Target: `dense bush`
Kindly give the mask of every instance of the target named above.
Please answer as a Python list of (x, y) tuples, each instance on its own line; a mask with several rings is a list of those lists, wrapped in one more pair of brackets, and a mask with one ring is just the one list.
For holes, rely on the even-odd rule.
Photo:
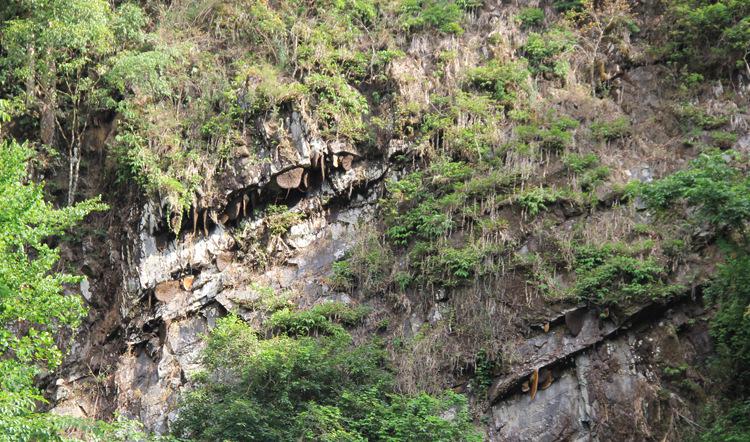
[(553, 0), (553, 6), (556, 10), (561, 12), (574, 11), (578, 11), (584, 8), (584, 0)]
[(724, 409), (718, 409), (714, 411), (715, 414), (709, 418), (710, 426), (701, 432), (697, 439), (703, 442), (714, 442), (718, 441), (727, 442), (745, 442), (750, 440), (750, 400), (733, 402)]
[[(65, 347), (69, 342), (63, 337), (79, 326), (87, 311), (81, 297), (71, 293), (69, 287), (80, 282), (82, 278), (61, 271), (58, 262), (60, 251), (56, 245), (69, 229), (93, 211), (100, 211), (108, 208), (96, 198), (57, 210), (44, 199), (43, 186), (27, 182), (29, 161), (33, 153), (31, 149), (14, 141), (1, 141), (0, 147), (0, 441), (29, 440), (62, 441), (62, 429), (84, 425), (80, 420), (36, 413), (37, 403), (44, 400), (35, 382), (35, 377), (54, 369), (62, 363)], [(5, 115), (0, 111), (0, 123), (5, 122)]]
[(732, 252), (736, 257), (730, 257), (726, 263), (720, 266), (713, 281), (706, 291), (707, 298), (718, 305), (718, 310), (711, 322), (711, 334), (716, 343), (717, 351), (722, 360), (728, 379), (732, 379), (733, 387), (728, 393), (735, 397), (746, 397), (750, 392), (750, 256), (743, 250)]
[(339, 327), (340, 333), (314, 338), (295, 328), (294, 338), (284, 333), (262, 340), (254, 330), (232, 315), (221, 320), (209, 336), (204, 356), (207, 371), (196, 379), (198, 387), (183, 397), (176, 427), (176, 434), (199, 441), (231, 440), (236, 441), (265, 440), (290, 441), (478, 441), (482, 439), (472, 428), (466, 401), (462, 396), (448, 392), (438, 398), (427, 395), (405, 396), (393, 392), (393, 376), (385, 364), (385, 353), (376, 343), (370, 343), (354, 346), (348, 333)]
[(700, 441), (741, 441), (750, 440), (750, 403), (747, 398), (750, 393), (750, 256), (748, 256), (746, 243), (728, 247), (729, 259), (719, 267), (713, 280), (706, 290), (706, 299), (717, 306), (716, 312), (710, 323), (710, 333), (715, 343), (717, 357), (714, 368), (717, 378), (717, 387), (721, 390), (722, 398), (707, 415), (708, 427), (701, 435)]
[(606, 244), (602, 246), (580, 246), (575, 251), (575, 263), (576, 281), (573, 291), (578, 298), (597, 305), (627, 305), (628, 303), (662, 299), (675, 293), (680, 288), (665, 283), (666, 269), (652, 257), (642, 257), (643, 253), (639, 250), (619, 244)]
[[(742, 0), (678, 0), (671, 3), (669, 10), (671, 17), (669, 24), (670, 30), (665, 50), (672, 60), (689, 64), (692, 70), (702, 69), (707, 71), (745, 69), (749, 66), (748, 51), (750, 44), (750, 2)], [(716, 44), (705, 44), (712, 41)]]
[(522, 9), (517, 17), (521, 24), (524, 28), (536, 26), (543, 23), (545, 16), (543, 10), (539, 8), (535, 7), (528, 7)]
[(408, 30), (412, 30), (416, 31), (426, 29), (435, 29), (445, 33), (461, 34), (464, 31), (460, 25), (464, 12), (459, 3), (451, 0), (403, 0), (400, 9), (402, 25)]
[(519, 93), (524, 90), (526, 81), (529, 75), (527, 67), (521, 62), (501, 63), (496, 60), (492, 60), (487, 65), (474, 68), (469, 70), (466, 75), (468, 84), (480, 90), (491, 93), (493, 98), (505, 106), (510, 107), (518, 107), (517, 99), (519, 98)]
[(631, 130), (630, 121), (625, 117), (619, 117), (609, 121), (596, 121), (591, 124), (590, 129), (592, 136), (597, 140), (611, 141), (628, 136)]
[(740, 166), (745, 156), (729, 151), (723, 153), (714, 151), (702, 154), (690, 163), (690, 167), (647, 185), (642, 190), (643, 198), (650, 207), (661, 210), (667, 209), (681, 202), (694, 209), (696, 214), (691, 217), (699, 222), (707, 222), (719, 231), (735, 229), (744, 230), (745, 225), (750, 216), (750, 178)]
[(541, 122), (519, 125), (514, 128), (514, 132), (517, 141), (533, 148), (537, 148), (555, 152), (563, 151), (566, 147), (570, 146), (573, 140), (574, 131), (579, 125), (578, 121), (566, 116), (549, 115)]
[(564, 28), (557, 27), (543, 33), (544, 34), (534, 33), (530, 34), (526, 43), (522, 48), (522, 53), (529, 61), (530, 67), (533, 73), (553, 74), (560, 77), (564, 77), (568, 69), (568, 63), (564, 55), (572, 49), (575, 42), (575, 38), (572, 32)]

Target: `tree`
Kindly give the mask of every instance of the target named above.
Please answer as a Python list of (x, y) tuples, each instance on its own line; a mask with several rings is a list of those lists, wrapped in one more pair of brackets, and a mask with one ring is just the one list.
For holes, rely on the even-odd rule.
[(304, 311), (278, 310), (266, 324), (266, 333), (260, 333), (232, 315), (221, 319), (208, 337), (203, 361), (207, 370), (195, 376), (196, 388), (184, 394), (175, 428), (177, 435), (199, 441), (233, 440), (330, 441), (362, 442), (367, 441), (478, 441), (482, 438), (473, 428), (465, 397), (450, 391), (436, 397), (425, 394), (410, 396), (395, 394), (393, 376), (386, 366), (384, 349), (374, 341), (353, 346), (351, 335), (336, 320), (350, 324), (362, 319), (350, 308), (338, 303), (325, 303)]
[(628, 1), (624, 0), (604, 0), (597, 2), (590, 0), (584, 0), (581, 4), (581, 9), (571, 15), (580, 25), (580, 32), (581, 36), (577, 48), (585, 57), (591, 84), (592, 91), (595, 91), (598, 83), (608, 79), (605, 70), (606, 55), (602, 52), (607, 42), (618, 42), (622, 37), (623, 33), (631, 30), (633, 22)]
[(79, 282), (81, 278), (52, 270), (59, 257), (59, 250), (50, 244), (49, 239), (59, 236), (90, 213), (108, 208), (98, 198), (86, 201), (58, 210), (44, 200), (42, 185), (26, 182), (28, 161), (33, 152), (25, 146), (13, 141), (3, 141), (0, 145), (0, 427), (3, 433), (0, 439), (15, 440), (52, 440), (60, 424), (50, 417), (36, 413), (36, 402), (43, 400), (34, 384), (34, 377), (61, 364), (63, 353), (59, 342), (62, 330), (76, 328), (86, 311), (79, 296), (63, 295), (64, 285)]
[(66, 145), (69, 162), (68, 205), (73, 204), (78, 183), (78, 174), (83, 137), (93, 114), (102, 109), (107, 93), (100, 85), (104, 63), (115, 51), (141, 39), (140, 29), (145, 23), (145, 16), (140, 8), (126, 3), (115, 12), (105, 0), (12, 0), (0, 14), (5, 19), (2, 29), (2, 45), (5, 53), (0, 62), (0, 68), (4, 68), (6, 79), (16, 83), (12, 93), (24, 96), (28, 109), (36, 113), (39, 121), (39, 138), (43, 144), (55, 146), (59, 135)]

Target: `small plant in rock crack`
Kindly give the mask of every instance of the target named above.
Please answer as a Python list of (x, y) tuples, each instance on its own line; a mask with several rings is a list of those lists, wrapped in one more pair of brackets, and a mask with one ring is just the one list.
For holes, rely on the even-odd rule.
[(623, 116), (610, 120), (599, 120), (592, 123), (589, 128), (594, 139), (608, 142), (627, 137), (631, 132), (631, 125), (629, 119)]
[(539, 187), (524, 192), (517, 196), (517, 201), (527, 215), (533, 217), (540, 213), (540, 212), (548, 209), (548, 205), (558, 200), (561, 196), (559, 192), (549, 188)]
[(575, 251), (575, 262), (576, 282), (572, 292), (580, 299), (595, 305), (625, 305), (629, 303), (651, 300), (661, 300), (669, 297), (681, 290), (681, 286), (669, 284), (665, 281), (667, 271), (654, 257), (644, 256), (644, 252), (635, 247), (616, 243), (609, 243), (601, 246), (578, 246)]
[(472, 380), (472, 384), (476, 390), (475, 394), (478, 396), (484, 396), (491, 386), (496, 372), (499, 368), (501, 364), (497, 361), (489, 357), (485, 350), (480, 350), (477, 354), (475, 361), (475, 367), (474, 376)]
[(278, 237), (287, 233), (291, 227), (301, 221), (305, 217), (302, 213), (290, 211), (286, 206), (280, 205), (269, 205), (266, 209), (264, 222), (272, 237)]
[(521, 10), (517, 17), (518, 20), (521, 24), (521, 28), (527, 28), (536, 26), (542, 24), (544, 21), (545, 16), (543, 10), (537, 7), (526, 7)]

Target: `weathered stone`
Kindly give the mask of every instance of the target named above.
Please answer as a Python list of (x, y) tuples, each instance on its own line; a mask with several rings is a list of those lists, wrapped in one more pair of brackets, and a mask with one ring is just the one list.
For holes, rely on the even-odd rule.
[(577, 336), (580, 332), (583, 327), (585, 321), (587, 316), (585, 309), (577, 309), (565, 313), (565, 324), (568, 330), (573, 336)]
[(494, 429), (493, 441), (521, 441), (538, 442), (566, 440), (585, 440), (586, 429), (581, 423), (579, 417), (579, 410), (582, 406), (582, 401), (577, 391), (577, 380), (572, 374), (566, 374), (545, 390), (537, 392), (537, 396), (534, 400), (527, 394), (516, 396), (493, 407), (492, 412)]

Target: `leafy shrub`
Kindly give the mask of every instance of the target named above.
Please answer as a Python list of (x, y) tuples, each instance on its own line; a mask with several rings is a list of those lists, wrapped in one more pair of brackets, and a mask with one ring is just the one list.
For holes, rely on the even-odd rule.
[(356, 285), (367, 294), (374, 294), (382, 292), (388, 288), (392, 283), (394, 259), (393, 254), (389, 248), (382, 242), (381, 238), (376, 232), (364, 229), (359, 240), (352, 249), (350, 258), (351, 268), (355, 277)]
[(746, 397), (750, 392), (750, 257), (745, 251), (732, 249), (730, 253), (736, 255), (730, 258), (719, 267), (713, 280), (706, 291), (707, 299), (718, 305), (718, 310), (710, 324), (710, 332), (716, 343), (717, 352), (721, 360), (724, 373), (727, 379), (731, 379), (734, 386), (727, 393), (734, 397)]
[[(747, 49), (750, 45), (750, 5), (746, 1), (724, 0), (678, 0), (671, 3), (669, 9), (670, 18), (669, 23), (670, 32), (665, 53), (669, 54), (673, 60), (690, 64), (691, 68), (698, 68), (710, 72), (718, 70), (731, 70), (747, 67)], [(707, 45), (706, 42), (722, 42), (718, 45)]]
[(464, 13), (459, 4), (451, 0), (403, 0), (400, 9), (400, 19), (404, 28), (411, 31), (417, 31), (432, 28), (444, 33), (461, 34), (463, 30), (459, 23), (462, 18)]
[(529, 76), (529, 72), (526, 66), (523, 62), (519, 62), (501, 63), (496, 60), (492, 60), (485, 66), (476, 67), (467, 71), (466, 78), (469, 85), (480, 90), (491, 93), (493, 98), (505, 106), (510, 107), (518, 107), (516, 101), (519, 97), (519, 93), (523, 91), (525, 87), (524, 84)]
[(330, 321), (325, 315), (313, 309), (301, 311), (296, 311), (286, 308), (273, 313), (267, 322), (267, 326), (278, 333), (283, 333), (290, 336), (327, 335), (335, 335), (345, 333), (342, 327)]
[(350, 291), (353, 287), (355, 282), (355, 275), (352, 270), (350, 261), (348, 260), (337, 261), (332, 264), (332, 273), (329, 279), (330, 286), (336, 290)]
[(597, 140), (612, 141), (621, 138), (625, 138), (630, 134), (631, 128), (629, 119), (625, 117), (619, 117), (610, 121), (596, 121), (591, 124), (590, 129), (593, 138)]
[(438, 247), (434, 253), (426, 256), (424, 260), (420, 265), (423, 274), (420, 275), (430, 284), (446, 287), (455, 287), (465, 282), (475, 275), (480, 266), (483, 255), (482, 250), (475, 246), (470, 245), (464, 248), (442, 247)]
[(683, 170), (644, 186), (642, 192), (644, 200), (650, 207), (663, 211), (681, 202), (695, 209), (695, 215), (691, 217), (699, 222), (707, 222), (720, 231), (732, 229), (744, 230), (744, 225), (750, 217), (750, 179), (738, 164), (743, 157), (735, 152), (710, 152), (702, 154), (691, 162), (688, 170)]
[(267, 324), (270, 329), (292, 336), (325, 335), (335, 335), (345, 333), (343, 329), (339, 324), (354, 325), (361, 321), (368, 311), (364, 308), (354, 309), (342, 303), (336, 302), (325, 302), (307, 310), (296, 311), (286, 308), (272, 314)]
[(736, 134), (730, 132), (722, 131), (712, 131), (709, 135), (713, 146), (723, 149), (727, 149), (731, 148), (738, 138)]
[(62, 427), (55, 417), (37, 414), (37, 403), (44, 400), (35, 383), (35, 377), (56, 368), (62, 363), (66, 341), (64, 332), (76, 329), (87, 314), (81, 297), (66, 292), (68, 287), (81, 281), (82, 277), (61, 272), (57, 264), (60, 254), (59, 249), (50, 238), (61, 236), (90, 213), (107, 209), (99, 197), (57, 210), (46, 201), (43, 186), (28, 182), (28, 162), (33, 152), (25, 145), (20, 145), (14, 141), (1, 141), (0, 146), (0, 427), (5, 440), (58, 440)]
[(446, 234), (453, 225), (453, 221), (451, 217), (439, 208), (435, 199), (429, 196), (426, 200), (420, 203), (415, 207), (398, 216), (393, 220), (393, 224), (387, 231), (387, 236), (397, 244), (406, 245), (412, 238), (431, 239), (436, 239), (441, 237)]
[(579, 174), (584, 172), (586, 170), (595, 166), (599, 163), (599, 159), (597, 155), (593, 153), (589, 153), (584, 155), (578, 154), (565, 154), (562, 159), (563, 163), (571, 172)]
[(675, 108), (675, 110), (678, 118), (684, 131), (690, 131), (695, 129), (706, 130), (717, 129), (729, 122), (729, 117), (725, 115), (713, 115), (709, 113), (704, 109), (698, 106), (690, 104), (684, 104)]
[(518, 140), (527, 145), (557, 152), (563, 150), (571, 144), (573, 140), (573, 134), (571, 131), (579, 126), (579, 121), (565, 116), (552, 116), (547, 118), (547, 121), (541, 125), (537, 124), (533, 124), (519, 125), (514, 128), (514, 132)]
[(564, 58), (564, 54), (571, 50), (575, 42), (575, 38), (572, 32), (563, 28), (554, 28), (542, 34), (536, 33), (530, 33), (526, 43), (522, 48), (523, 55), (529, 60), (529, 65), (533, 73), (537, 74), (541, 73), (554, 74), (558, 76), (563, 76), (567, 71), (567, 62)]
[(526, 191), (517, 196), (517, 200), (520, 205), (527, 214), (533, 217), (542, 211), (547, 210), (548, 204), (553, 203), (559, 199), (560, 193), (551, 189), (542, 187), (538, 187)]
[(280, 236), (286, 234), (290, 228), (301, 221), (304, 216), (302, 213), (290, 211), (288, 207), (281, 205), (276, 205), (270, 204), (265, 211), (264, 223), (272, 236)]
[(562, 159), (563, 163), (569, 171), (578, 175), (579, 179), (578, 183), (583, 191), (589, 191), (609, 176), (610, 172), (608, 167), (599, 165), (599, 159), (596, 154), (590, 153), (585, 155), (577, 154), (565, 154)]
[(254, 116), (265, 112), (277, 110), (282, 104), (292, 102), (303, 97), (309, 92), (307, 86), (294, 81), (284, 81), (284, 75), (278, 68), (267, 63), (259, 63), (241, 59), (236, 65), (237, 72), (232, 83), (234, 90), (231, 103), (239, 105), (237, 112)]
[(717, 355), (714, 370), (718, 378), (716, 383), (723, 398), (707, 417), (709, 424), (700, 436), (700, 441), (741, 441), (750, 439), (750, 402), (747, 398), (750, 391), (750, 258), (746, 244), (740, 243), (726, 247), (729, 257), (725, 263), (719, 266), (713, 280), (705, 291), (707, 300), (717, 306), (716, 313), (710, 321), (710, 333), (714, 341)]
[(257, 296), (250, 300), (236, 301), (243, 307), (267, 313), (272, 313), (290, 306), (293, 292), (286, 290), (279, 293), (272, 287), (262, 285), (254, 282), (249, 285), (249, 289)]
[(553, 6), (556, 10), (560, 12), (575, 11), (581, 11), (584, 7), (584, 0), (553, 0)]
[(467, 181), (456, 186), (457, 193), (465, 195), (467, 197), (480, 197), (486, 195), (492, 195), (502, 190), (510, 187), (516, 180), (516, 175), (503, 170), (492, 169), (486, 173), (477, 174)]
[(314, 93), (317, 99), (317, 114), (323, 125), (323, 134), (336, 138), (342, 136), (355, 141), (362, 140), (365, 135), (365, 127), (361, 116), (368, 112), (369, 108), (365, 97), (346, 82), (342, 76), (328, 76), (316, 73), (308, 76), (305, 81), (305, 85)]
[(699, 436), (700, 442), (713, 442), (717, 441), (732, 442), (741, 442), (750, 440), (750, 400), (733, 402), (725, 410), (717, 411), (712, 422), (710, 427), (703, 430)]
[(478, 394), (478, 395), (485, 394), (491, 386), (496, 373), (501, 365), (498, 361), (492, 359), (488, 356), (486, 351), (482, 350), (476, 354), (474, 376), (472, 380)]
[[(210, 335), (203, 355), (207, 372), (196, 377), (197, 388), (183, 395), (175, 428), (176, 435), (199, 441), (229, 440), (376, 441), (408, 440), (421, 441), (478, 441), (482, 439), (473, 431), (465, 397), (450, 392), (438, 397), (426, 395), (406, 396), (393, 393), (393, 376), (385, 364), (385, 351), (373, 342), (353, 347), (351, 337), (345, 331), (331, 336), (312, 338), (302, 334), (295, 338), (283, 335), (261, 340), (254, 330), (232, 315), (220, 320)], [(455, 416), (450, 419), (442, 417), (451, 409)]]
[(602, 305), (617, 305), (650, 300), (658, 300), (672, 295), (679, 287), (666, 284), (664, 280), (666, 273), (665, 269), (652, 257), (642, 258), (637, 256), (637, 250), (633, 250), (618, 244), (606, 244), (600, 247), (594, 246), (580, 246), (575, 251), (575, 263), (576, 281), (573, 291), (578, 298), (593, 304)]
[(523, 28), (533, 27), (543, 23), (545, 17), (542, 9), (535, 7), (528, 7), (522, 9), (517, 17), (521, 24)]

